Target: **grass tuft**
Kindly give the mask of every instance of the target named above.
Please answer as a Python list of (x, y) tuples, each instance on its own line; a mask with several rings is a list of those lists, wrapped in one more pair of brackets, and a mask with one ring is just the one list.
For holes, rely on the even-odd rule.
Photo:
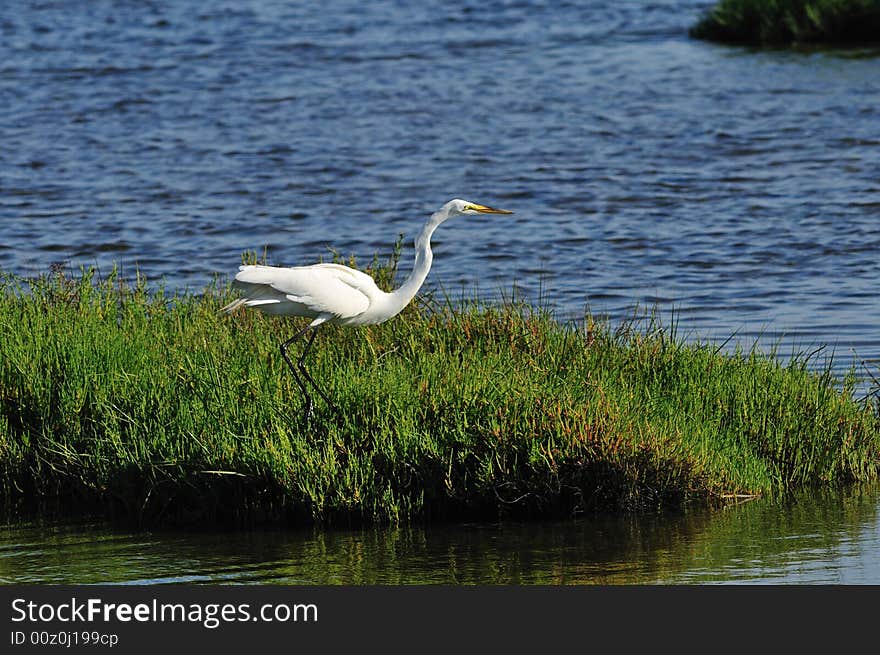
[(696, 38), (731, 43), (767, 45), (787, 45), (795, 43), (861, 44), (876, 43), (880, 40), (880, 0), (721, 0), (691, 28), (690, 35)]

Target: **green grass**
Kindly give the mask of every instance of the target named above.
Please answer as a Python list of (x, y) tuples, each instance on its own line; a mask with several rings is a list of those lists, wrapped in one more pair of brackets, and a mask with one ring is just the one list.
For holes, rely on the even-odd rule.
[[(473, 302), (456, 306), (422, 296), (395, 319), (376, 327), (322, 327), (308, 366), (344, 413), (340, 421), (316, 398), (317, 413), (307, 430), (299, 420), (302, 400), (278, 353), (278, 343), (303, 324), (301, 320), (269, 318), (251, 310), (225, 316), (217, 310), (232, 297), (224, 285), (177, 295), (149, 289), (141, 278), (130, 284), (114, 271), (103, 280), (87, 270), (77, 275), (55, 272), (35, 280), (0, 279), (0, 499), (5, 515), (28, 511), (90, 513), (136, 523), (373, 522), (472, 518), (573, 516), (583, 512), (646, 510), (692, 503), (720, 503), (735, 494), (784, 495), (792, 490), (874, 478), (880, 467), (880, 420), (873, 401), (858, 402), (827, 372), (812, 373), (803, 359), (787, 365), (753, 351), (724, 355), (713, 345), (686, 343), (650, 320), (613, 327), (588, 319), (578, 326), (558, 324), (551, 314), (513, 301), (492, 307)], [(394, 260), (380, 271), (387, 286), (393, 278)]]
[(706, 13), (690, 31), (691, 35), (697, 38), (732, 43), (771, 45), (788, 45), (794, 43), (826, 43), (835, 44), (854, 43), (863, 44), (880, 42), (880, 0), (722, 0)]

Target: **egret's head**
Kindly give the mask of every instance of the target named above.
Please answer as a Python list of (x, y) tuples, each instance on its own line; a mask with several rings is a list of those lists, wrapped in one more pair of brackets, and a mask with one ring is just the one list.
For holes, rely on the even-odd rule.
[(512, 214), (512, 211), (497, 209), (476, 203), (460, 199), (454, 199), (448, 203), (449, 207), (449, 216), (460, 214), (465, 215), (490, 214)]

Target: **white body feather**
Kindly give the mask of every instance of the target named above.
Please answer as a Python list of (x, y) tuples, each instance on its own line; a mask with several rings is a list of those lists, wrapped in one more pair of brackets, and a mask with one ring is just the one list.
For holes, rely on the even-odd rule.
[(391, 295), (380, 290), (369, 275), (346, 266), (335, 264), (316, 264), (309, 266), (285, 268), (256, 265), (241, 265), (232, 286), (242, 292), (242, 298), (223, 309), (230, 312), (240, 306), (254, 307), (268, 314), (301, 316), (314, 319), (313, 325), (329, 322), (347, 325), (361, 325), (379, 322), (386, 319), (376, 315), (375, 308), (383, 305), (383, 296)]

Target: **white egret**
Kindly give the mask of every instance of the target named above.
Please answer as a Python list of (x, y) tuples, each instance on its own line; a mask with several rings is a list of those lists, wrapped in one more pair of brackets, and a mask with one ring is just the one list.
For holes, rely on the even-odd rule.
[[(415, 241), (415, 262), (411, 273), (400, 287), (390, 293), (382, 291), (368, 274), (343, 265), (326, 263), (295, 267), (279, 267), (259, 265), (242, 265), (235, 277), (233, 287), (241, 291), (242, 296), (222, 309), (229, 313), (242, 306), (255, 308), (267, 314), (299, 316), (313, 319), (308, 325), (280, 344), (281, 353), (305, 399), (305, 421), (310, 417), (312, 401), (305, 382), (311, 384), (325, 402), (338, 414), (336, 408), (305, 368), (305, 360), (316, 336), (318, 327), (326, 323), (342, 325), (366, 325), (384, 322), (401, 312), (413, 298), (425, 280), (431, 266), (433, 257), (430, 245), (431, 236), (437, 227), (448, 219), (459, 215), (508, 214), (512, 212), (454, 198), (445, 204), (427, 220)], [(295, 366), (288, 355), (288, 347), (311, 330), (310, 336)]]

